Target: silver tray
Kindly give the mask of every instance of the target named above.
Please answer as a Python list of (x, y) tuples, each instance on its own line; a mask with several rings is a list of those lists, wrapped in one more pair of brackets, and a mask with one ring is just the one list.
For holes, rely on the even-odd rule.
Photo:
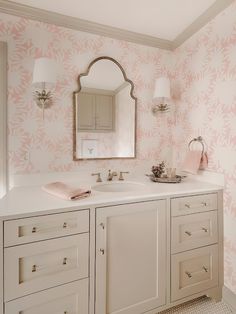
[(163, 177), (156, 177), (152, 174), (148, 175), (147, 175), (150, 179), (150, 180), (154, 182), (165, 183), (180, 183), (182, 179), (182, 176), (178, 175), (175, 175), (177, 176), (173, 178)]

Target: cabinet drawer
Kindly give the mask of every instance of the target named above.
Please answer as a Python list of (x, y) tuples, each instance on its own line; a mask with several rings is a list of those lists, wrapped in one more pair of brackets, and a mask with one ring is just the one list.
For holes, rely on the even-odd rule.
[(6, 301), (45, 289), (49, 288), (83, 278), (88, 277), (89, 233), (85, 233), (83, 234), (45, 241), (8, 248), (4, 249), (4, 275), (5, 301)]
[(65, 314), (88, 314), (88, 279), (84, 279), (79, 281), (78, 281), (44, 291), (24, 297), (15, 300), (10, 302), (5, 303), (5, 314), (54, 314), (58, 313)]
[(172, 217), (171, 236), (171, 247), (172, 253), (175, 253), (196, 248), (216, 243), (218, 242), (217, 217), (217, 211), (211, 211), (207, 212), (188, 215), (184, 216)]
[(89, 210), (82, 210), (78, 211), (56, 214), (29, 218), (7, 221), (4, 224), (4, 247), (27, 243), (59, 237), (80, 233), (87, 232), (89, 231)]
[(218, 245), (213, 245), (211, 246), (202, 248), (190, 251), (172, 255), (171, 260), (171, 300), (174, 301), (205, 290), (213, 287), (217, 286), (218, 282)]
[(185, 215), (193, 213), (208, 211), (217, 209), (217, 194), (206, 194), (204, 195), (198, 195), (185, 197), (175, 198), (171, 200), (171, 214), (172, 216), (176, 216)]

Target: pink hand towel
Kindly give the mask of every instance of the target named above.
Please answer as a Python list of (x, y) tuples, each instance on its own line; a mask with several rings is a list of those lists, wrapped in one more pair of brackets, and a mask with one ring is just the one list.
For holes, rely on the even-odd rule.
[(86, 189), (78, 188), (68, 185), (62, 182), (53, 182), (42, 186), (42, 190), (43, 190), (48, 193), (63, 199), (68, 200), (74, 200), (81, 199), (87, 197), (91, 194), (91, 191)]
[(208, 156), (206, 152), (204, 152), (201, 157), (200, 165), (199, 169), (201, 170), (205, 170), (208, 166)]
[(202, 152), (200, 151), (196, 151), (192, 150), (194, 151), (188, 151), (188, 152), (185, 158), (182, 169), (184, 171), (193, 174), (197, 174), (197, 172), (199, 168), (201, 160), (202, 154)]

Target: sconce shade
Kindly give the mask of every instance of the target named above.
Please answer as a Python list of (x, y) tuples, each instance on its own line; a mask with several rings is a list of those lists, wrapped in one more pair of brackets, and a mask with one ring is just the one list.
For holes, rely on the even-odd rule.
[(35, 60), (33, 76), (33, 83), (34, 85), (44, 83), (48, 83), (55, 84), (56, 82), (56, 67), (55, 63), (52, 59), (46, 58), (39, 58)]
[(154, 94), (153, 98), (170, 98), (170, 82), (169, 78), (165, 77), (161, 77), (157, 79), (155, 83), (155, 87)]

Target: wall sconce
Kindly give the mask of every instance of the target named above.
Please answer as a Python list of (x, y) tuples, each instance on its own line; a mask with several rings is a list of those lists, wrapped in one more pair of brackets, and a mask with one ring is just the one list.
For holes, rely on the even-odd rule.
[(35, 103), (36, 102), (37, 106), (43, 110), (43, 117), (44, 115), (44, 110), (52, 105), (52, 93), (50, 89), (53, 88), (56, 82), (56, 69), (54, 61), (52, 59), (44, 58), (40, 58), (35, 60), (34, 70), (33, 75), (33, 81), (32, 83), (36, 90), (33, 93)]
[(167, 103), (166, 104), (167, 99), (170, 99), (170, 82), (169, 78), (165, 77), (161, 77), (156, 80), (155, 85), (154, 95), (153, 97), (154, 99), (157, 98), (161, 99), (161, 102), (159, 104), (155, 105), (152, 107), (152, 111), (154, 114), (158, 112), (166, 112), (170, 109)]

